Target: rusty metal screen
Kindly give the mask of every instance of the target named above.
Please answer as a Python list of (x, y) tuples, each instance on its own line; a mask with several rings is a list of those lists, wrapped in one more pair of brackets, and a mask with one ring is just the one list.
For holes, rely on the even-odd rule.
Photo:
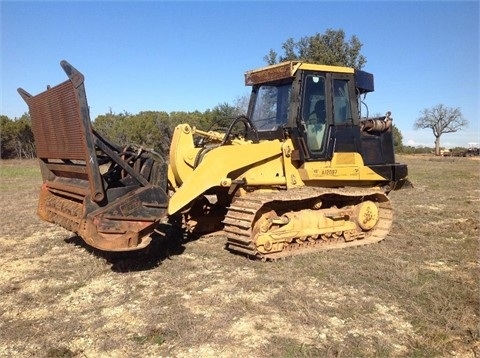
[(245, 74), (245, 85), (249, 86), (282, 79), (294, 77), (295, 72), (298, 67), (299, 62), (290, 61), (272, 66), (265, 67), (257, 70), (247, 71)]
[(36, 150), (38, 158), (59, 159), (67, 159), (86, 160), (87, 154), (80, 106), (77, 97), (75, 89), (71, 81), (69, 80), (28, 99), (28, 104), (32, 121), (32, 128), (35, 139)]

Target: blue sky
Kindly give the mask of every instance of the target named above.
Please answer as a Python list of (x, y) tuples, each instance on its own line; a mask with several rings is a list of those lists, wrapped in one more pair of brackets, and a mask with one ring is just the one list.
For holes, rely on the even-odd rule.
[(0, 113), (14, 119), (29, 110), (15, 90), (20, 87), (35, 95), (47, 87), (65, 81), (66, 77), (58, 64), (64, 58), (84, 74), (87, 93), (92, 118), (110, 111), (137, 113), (144, 110), (175, 111), (205, 110), (225, 102), (233, 104), (237, 98), (250, 93), (243, 81), (243, 74), (247, 70), (264, 66), (263, 56), (272, 48), (281, 53), (281, 44), (291, 36), (296, 40), (329, 29), (343, 29), (348, 37), (355, 34), (363, 44), (362, 52), (367, 58), (365, 69), (375, 75), (375, 91), (365, 98), (371, 114), (384, 113), (389, 109), (393, 114), (394, 122), (403, 134), (404, 144), (433, 146), (434, 137), (430, 130), (413, 131), (413, 123), (422, 110), (441, 103), (449, 107), (459, 107), (470, 124), (464, 131), (442, 136), (442, 146), (466, 146), (472, 142), (480, 142), (479, 67), (479, 1), (400, 1), (338, 1), (334, 2), (316, 1), (262, 1), (240, 2), (226, 1), (164, 2), (160, 1), (138, 2), (129, 1), (39, 2), (1, 1), (1, 74)]

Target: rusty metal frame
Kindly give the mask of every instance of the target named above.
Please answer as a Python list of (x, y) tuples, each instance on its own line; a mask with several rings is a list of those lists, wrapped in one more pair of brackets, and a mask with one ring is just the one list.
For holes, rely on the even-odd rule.
[[(18, 91), (29, 107), (38, 158), (50, 169), (49, 160), (58, 159), (68, 163), (72, 160), (84, 161), (89, 181), (91, 196), (94, 201), (99, 202), (105, 198), (105, 191), (98, 165), (90, 119), (84, 84), (84, 76), (66, 61), (61, 61), (61, 65), (68, 76), (68, 80), (35, 96), (31, 95), (23, 89), (18, 89)], [(79, 170), (74, 166), (63, 165), (63, 171), (66, 172)]]
[[(66, 61), (61, 61), (61, 66), (67, 75), (68, 80), (37, 95), (33, 96), (19, 87), (18, 92), (28, 105), (32, 122), (32, 127), (43, 180), (43, 185), (40, 191), (38, 214), (44, 220), (55, 223), (79, 235), (90, 245), (103, 250), (112, 251), (122, 251), (139, 249), (146, 246), (150, 240), (149, 235), (162, 217), (166, 215), (168, 203), (166, 176), (167, 166), (156, 154), (146, 150), (135, 151), (134, 159), (125, 159), (125, 153), (132, 153), (132, 149), (127, 150), (113, 144), (92, 129), (84, 83), (84, 76)], [(109, 163), (110, 167), (106, 172), (101, 172), (99, 163)], [(118, 173), (125, 173), (123, 177)]]

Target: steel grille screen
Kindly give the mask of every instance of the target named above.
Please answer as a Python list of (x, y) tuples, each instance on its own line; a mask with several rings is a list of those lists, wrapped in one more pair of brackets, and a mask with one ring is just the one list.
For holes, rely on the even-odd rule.
[(38, 158), (59, 159), (66, 159), (85, 160), (86, 156), (85, 141), (80, 111), (80, 107), (76, 96), (76, 92), (71, 81), (66, 81), (52, 88), (29, 99), (28, 103), (32, 122), (32, 129), (34, 134), (37, 154)]

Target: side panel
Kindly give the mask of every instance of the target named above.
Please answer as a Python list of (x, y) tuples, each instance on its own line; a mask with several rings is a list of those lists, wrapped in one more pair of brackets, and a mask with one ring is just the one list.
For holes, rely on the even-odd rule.
[(393, 137), (391, 131), (384, 131), (386, 132), (370, 133), (362, 132), (361, 140), (362, 148), (362, 154), (366, 165), (392, 164), (395, 163), (394, 152)]

